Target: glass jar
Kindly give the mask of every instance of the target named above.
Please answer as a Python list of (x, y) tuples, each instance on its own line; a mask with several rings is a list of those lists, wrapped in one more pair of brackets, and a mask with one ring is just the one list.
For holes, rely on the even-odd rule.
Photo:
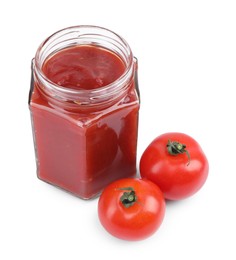
[[(53, 34), (40, 45), (32, 62), (32, 76), (29, 100), (36, 157), (37, 175), (39, 179), (68, 191), (83, 199), (89, 199), (99, 194), (103, 188), (113, 181), (126, 177), (134, 177), (136, 173), (136, 155), (138, 124), (139, 98), (137, 79), (137, 61), (133, 56), (131, 49), (124, 39), (113, 32), (104, 28), (93, 26), (76, 26), (64, 29)], [(50, 60), (55, 59), (48, 71), (52, 71), (58, 66), (56, 58), (58, 54), (64, 59), (63, 61), (67, 67), (62, 70), (58, 67), (57, 75), (64, 74), (65, 78), (69, 77), (73, 62), (69, 59), (66, 64), (67, 50), (88, 50), (80, 60), (87, 62), (88, 70), (93, 69), (99, 58), (101, 74), (110, 75), (117, 72), (116, 66), (110, 58), (119, 59), (125, 67), (119, 77), (102, 86), (102, 78), (94, 78), (101, 85), (90, 88), (86, 86), (90, 76), (84, 76), (84, 86), (80, 87), (73, 85), (68, 87), (59, 81), (55, 82), (46, 73), (44, 67)], [(106, 58), (99, 56), (99, 51), (105, 52)], [(108, 65), (104, 65), (102, 60), (103, 58)], [(75, 49), (79, 47), (84, 49)]]

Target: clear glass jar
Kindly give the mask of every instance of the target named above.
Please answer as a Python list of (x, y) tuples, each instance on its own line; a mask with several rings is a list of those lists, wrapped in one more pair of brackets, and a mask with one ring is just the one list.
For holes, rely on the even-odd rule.
[[(124, 39), (113, 32), (104, 28), (93, 26), (77, 26), (64, 29), (53, 34), (40, 45), (32, 62), (32, 76), (29, 103), (32, 121), (38, 178), (74, 194), (84, 199), (89, 199), (99, 194), (106, 185), (115, 180), (126, 177), (134, 177), (136, 173), (136, 155), (138, 124), (139, 98), (137, 79), (137, 61), (133, 56), (131, 49)], [(44, 70), (45, 63), (59, 53), (63, 57), (63, 51), (71, 50), (78, 47), (84, 47), (89, 50), (87, 56), (90, 60), (90, 52), (106, 51), (108, 65), (113, 63), (109, 61), (109, 55), (114, 55), (121, 60), (125, 68), (120, 76), (108, 84), (90, 89), (74, 87), (66, 87), (51, 80), (46, 74)], [(101, 72), (109, 74), (110, 66)], [(95, 60), (88, 65), (93, 68)], [(98, 83), (103, 80), (96, 79)], [(66, 68), (63, 73), (67, 73)], [(58, 64), (54, 65), (51, 70)]]

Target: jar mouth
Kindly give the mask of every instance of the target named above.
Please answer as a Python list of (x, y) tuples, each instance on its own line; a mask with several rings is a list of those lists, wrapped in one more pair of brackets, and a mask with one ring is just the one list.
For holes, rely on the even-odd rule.
[[(78, 26), (73, 26), (58, 31), (47, 38), (39, 47), (33, 61), (33, 66), (35, 78), (38, 83), (43, 86), (43, 91), (47, 94), (63, 101), (72, 101), (78, 104), (92, 104), (110, 99), (112, 96), (116, 96), (124, 89), (128, 87), (127, 83), (132, 77), (134, 73), (134, 58), (129, 45), (122, 37), (110, 30), (105, 28), (91, 25), (82, 25)], [(45, 61), (49, 57), (59, 51), (66, 48), (75, 46), (77, 45), (90, 45), (105, 48), (119, 56), (125, 64), (125, 70), (121, 76), (111, 83), (107, 85), (94, 89), (80, 89), (66, 88), (51, 81), (43, 72), (42, 68)]]

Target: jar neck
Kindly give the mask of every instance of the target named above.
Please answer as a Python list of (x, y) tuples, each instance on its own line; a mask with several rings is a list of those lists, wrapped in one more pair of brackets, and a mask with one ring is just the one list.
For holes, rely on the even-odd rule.
[[(113, 32), (104, 28), (93, 26), (75, 26), (77, 27), (72, 27), (61, 30), (52, 35), (43, 42), (38, 49), (32, 65), (34, 76), (34, 80), (41, 93), (47, 97), (53, 102), (57, 104), (63, 104), (74, 108), (89, 107), (87, 108), (106, 106), (113, 103), (122, 98), (132, 84), (131, 81), (133, 80), (136, 66), (136, 61), (129, 46), (124, 39)], [(56, 84), (46, 77), (42, 69), (45, 61), (53, 55), (61, 50), (78, 45), (89, 45), (95, 47), (104, 48), (118, 56), (123, 62), (125, 66), (125, 69), (122, 75), (117, 79), (108, 85), (95, 89), (80, 89), (66, 88)]]

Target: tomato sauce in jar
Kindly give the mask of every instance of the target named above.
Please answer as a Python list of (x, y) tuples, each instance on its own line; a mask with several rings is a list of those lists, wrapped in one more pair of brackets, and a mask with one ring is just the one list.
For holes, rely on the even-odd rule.
[(106, 185), (115, 180), (122, 178), (136, 176), (136, 155), (138, 122), (139, 100), (136, 75), (137, 71), (137, 63), (127, 43), (118, 35), (104, 28), (92, 26), (78, 26), (64, 29), (52, 35), (41, 44), (32, 63), (32, 79), (29, 100), (32, 121), (37, 168), (37, 175), (40, 179), (63, 189), (85, 199), (91, 198), (99, 194)]

